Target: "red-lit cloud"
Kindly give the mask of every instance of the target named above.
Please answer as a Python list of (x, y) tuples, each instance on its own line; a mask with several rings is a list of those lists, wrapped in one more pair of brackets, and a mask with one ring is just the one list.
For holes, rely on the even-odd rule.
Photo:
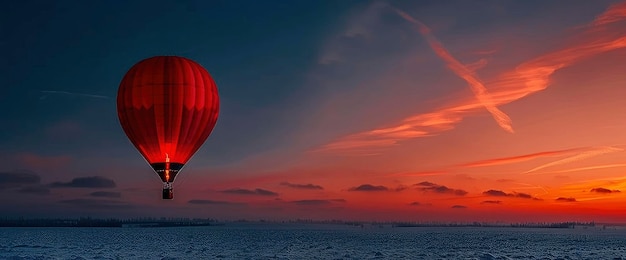
[(388, 191), (390, 190), (388, 187), (380, 185), (363, 184), (349, 189), (347, 190), (351, 191), (368, 192)]
[(458, 189), (449, 188), (449, 187), (443, 185), (439, 185), (435, 183), (425, 181), (416, 184), (413, 186), (417, 186), (419, 190), (429, 192), (441, 194), (449, 194), (457, 196), (464, 196), (469, 193), (468, 192), (464, 190)]
[(591, 192), (607, 194), (614, 193), (618, 193), (622, 191), (618, 190), (613, 190), (600, 187), (599, 188), (595, 188), (591, 189)]
[(491, 189), (493, 190), (488, 190), (483, 192), (484, 195), (496, 197), (506, 197), (521, 198), (525, 199), (542, 200), (539, 198), (533, 197), (532, 195), (525, 193), (521, 193), (515, 192), (511, 193), (507, 193), (503, 191), (499, 190), (495, 190)]
[(561, 202), (575, 202), (577, 201), (576, 198), (570, 197), (559, 197), (555, 199), (556, 201)]
[(286, 182), (281, 182), (280, 185), (292, 188), (298, 189), (317, 190), (323, 190), (323, 187), (319, 185), (310, 184), (297, 184)]

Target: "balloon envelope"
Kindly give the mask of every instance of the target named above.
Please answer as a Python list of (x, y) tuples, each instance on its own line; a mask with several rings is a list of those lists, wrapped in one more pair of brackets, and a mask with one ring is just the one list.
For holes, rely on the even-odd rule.
[(215, 126), (219, 110), (219, 99), (216, 85), (209, 73), (199, 64), (187, 58), (172, 56), (156, 56), (141, 61), (131, 67), (122, 80), (119, 87), (117, 99), (117, 108), (119, 120), (124, 131), (133, 144), (158, 174), (164, 183), (173, 182), (178, 172), (207, 139)]

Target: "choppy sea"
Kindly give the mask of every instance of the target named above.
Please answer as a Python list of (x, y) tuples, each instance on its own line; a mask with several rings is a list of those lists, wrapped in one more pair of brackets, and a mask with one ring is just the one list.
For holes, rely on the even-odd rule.
[(190, 227), (126, 228), (0, 228), (0, 259), (626, 259), (626, 229), (599, 229), (491, 228), (469, 227), (456, 228), (414, 227), (409, 228), (391, 227), (367, 227), (313, 224), (242, 224), (234, 223), (221, 226)]

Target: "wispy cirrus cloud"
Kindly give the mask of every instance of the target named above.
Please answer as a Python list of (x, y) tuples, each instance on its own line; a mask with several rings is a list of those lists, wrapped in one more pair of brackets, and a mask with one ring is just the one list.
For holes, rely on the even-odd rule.
[(526, 174), (538, 171), (546, 168), (560, 165), (574, 162), (594, 157), (605, 154), (624, 151), (624, 149), (615, 147), (597, 147), (584, 151), (572, 156), (555, 161), (548, 163), (542, 165), (529, 170), (525, 172)]
[(598, 165), (583, 167), (572, 168), (563, 170), (548, 172), (551, 173), (564, 173), (575, 172), (593, 170), (600, 169), (613, 168), (617, 168), (626, 167), (626, 164), (607, 164), (605, 165)]
[[(459, 167), (463, 168), (470, 167), (479, 167), (508, 164), (517, 163), (545, 157), (556, 157), (570, 155), (571, 156), (538, 166), (523, 173), (531, 173), (545, 168), (579, 161), (605, 154), (610, 153), (623, 151), (623, 149), (621, 148), (609, 146), (600, 146), (598, 147), (583, 147), (561, 150), (547, 151), (517, 156), (499, 158), (476, 161), (457, 165), (454, 167)], [(626, 166), (626, 164), (613, 164), (609, 165), (605, 165), (579, 168), (552, 172), (553, 173), (560, 173), (576, 171), (615, 167), (621, 167)]]
[(549, 157), (554, 157), (569, 154), (576, 152), (585, 150), (587, 148), (576, 148), (572, 149), (560, 150), (540, 152), (509, 157), (505, 157), (485, 160), (477, 161), (456, 165), (458, 167), (478, 167), (498, 165), (508, 164), (521, 162), (530, 160), (538, 158)]
[(423, 176), (433, 176), (445, 174), (448, 172), (441, 170), (443, 171), (429, 171), (409, 172), (405, 172), (389, 174), (389, 176), (414, 176), (418, 177)]
[(322, 65), (330, 65), (336, 63), (340, 63), (345, 61), (344, 52), (351, 52), (350, 45), (344, 43), (356, 38), (367, 39), (372, 36), (372, 27), (376, 27), (378, 23), (380, 10), (387, 6), (387, 4), (383, 2), (379, 1), (371, 4), (362, 12), (353, 16), (347, 25), (347, 28), (340, 34), (335, 37), (325, 48), (322, 54), (318, 59), (318, 63)]
[[(462, 100), (445, 108), (408, 117), (398, 123), (389, 126), (361, 132), (342, 137), (313, 150), (318, 153), (349, 154), (359, 154), (364, 155), (379, 154), (382, 149), (397, 145), (402, 141), (435, 135), (441, 132), (453, 129), (466, 116), (477, 113), (487, 105), (492, 108), (513, 102), (529, 95), (546, 89), (551, 84), (551, 76), (557, 71), (570, 66), (586, 58), (626, 47), (626, 36), (601, 34), (592, 29), (592, 33), (585, 32), (585, 36), (583, 40), (559, 50), (528, 60), (490, 80), (484, 82), (470, 76), (472, 71), (460, 64), (454, 62), (452, 57), (445, 56), (445, 52), (440, 55), (447, 57), (449, 65), (458, 70), (477, 86), (489, 87), (489, 94), (484, 94), (483, 102), (475, 98)], [(597, 29), (612, 23), (626, 20), (622, 14), (623, 5), (613, 5), (587, 25), (591, 28)], [(499, 117), (498, 111), (493, 110), (496, 120), (506, 126), (506, 117)], [(427, 27), (421, 30), (430, 33)]]
[(622, 2), (614, 4), (605, 12), (598, 16), (596, 18), (591, 24), (593, 26), (599, 26), (616, 22), (626, 19), (626, 1), (622, 1)]
[[(521, 155), (516, 156), (504, 157), (482, 160), (468, 162), (451, 166), (443, 167), (437, 170), (414, 172), (405, 172), (389, 174), (389, 176), (433, 176), (446, 174), (460, 169), (478, 167), (485, 167), (489, 166), (513, 164), (541, 158), (570, 156), (553, 162), (542, 165), (525, 172), (527, 174), (544, 168), (578, 161), (587, 159), (607, 153), (618, 152), (624, 150), (618, 147), (606, 146), (600, 146), (598, 147), (581, 147), (569, 149), (546, 151)], [(547, 172), (548, 173), (563, 173), (607, 168), (626, 167), (626, 164), (609, 164), (607, 165), (602, 165), (583, 167)], [(525, 186), (527, 184), (516, 182)]]

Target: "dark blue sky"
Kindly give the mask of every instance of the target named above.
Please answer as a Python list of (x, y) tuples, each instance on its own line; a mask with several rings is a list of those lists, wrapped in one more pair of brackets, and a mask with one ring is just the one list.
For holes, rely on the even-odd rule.
[[(119, 81), (129, 67), (141, 59), (156, 55), (182, 55), (198, 61), (214, 76), (219, 88), (222, 104), (222, 114), (214, 133), (218, 138), (211, 138), (212, 146), (220, 147), (219, 152), (209, 153), (216, 164), (235, 160), (246, 154), (269, 148), (272, 135), (280, 120), (288, 120), (274, 115), (272, 110), (282, 110), (300, 89), (305, 73), (315, 64), (323, 36), (337, 23), (341, 22), (340, 15), (355, 1), (300, 1), (296, 3), (244, 1), (130, 1), (124, 4), (113, 4), (107, 1), (18, 1), (3, 9), (2, 43), (4, 56), (2, 65), (4, 93), (0, 107), (4, 111), (14, 111), (2, 118), (2, 125), (12, 125), (0, 133), (0, 142), (5, 151), (49, 154), (67, 152), (86, 154), (101, 153), (127, 153), (129, 149), (118, 149), (125, 141), (117, 123), (114, 102)], [(71, 134), (70, 141), (61, 136), (45, 135), (45, 130), (64, 121), (81, 129), (80, 134)], [(107, 96), (108, 100), (76, 95), (42, 93), (49, 90)]]

